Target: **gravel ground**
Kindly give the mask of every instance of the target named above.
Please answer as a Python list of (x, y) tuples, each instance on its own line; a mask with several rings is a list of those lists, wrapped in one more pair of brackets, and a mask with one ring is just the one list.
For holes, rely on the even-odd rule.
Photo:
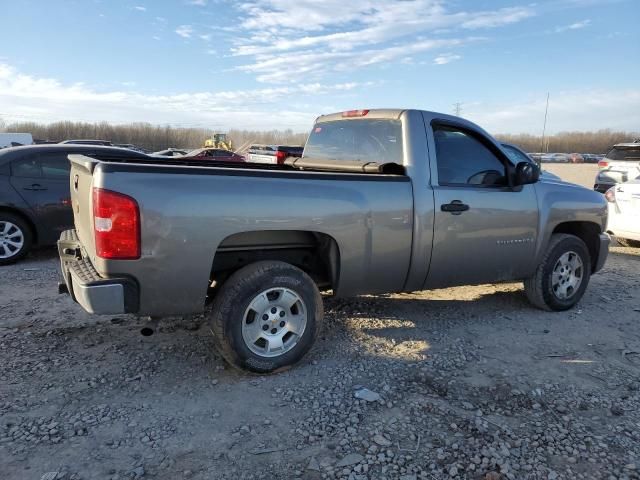
[(250, 376), (228, 369), (213, 349), (210, 330), (200, 317), (162, 321), (160, 332), (150, 338), (139, 335), (141, 321), (132, 316), (92, 317), (54, 290), (59, 275), (54, 251), (42, 250), (17, 265), (1, 268), (0, 286), (0, 479), (285, 479), (289, 478), (396, 479), (640, 479), (640, 250), (613, 246), (605, 270), (594, 277), (579, 307), (566, 313), (545, 313), (529, 307), (520, 284), (489, 285), (341, 300), (326, 298), (326, 326), (314, 350), (298, 367), (273, 376)]

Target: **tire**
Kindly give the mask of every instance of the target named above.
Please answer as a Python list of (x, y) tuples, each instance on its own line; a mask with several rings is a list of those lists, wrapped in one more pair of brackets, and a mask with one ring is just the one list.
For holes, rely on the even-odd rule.
[(6, 265), (14, 263), (25, 257), (32, 247), (33, 237), (30, 226), (20, 217), (10, 213), (0, 212), (0, 265)]
[(322, 298), (316, 285), (306, 273), (294, 266), (280, 261), (260, 261), (244, 267), (233, 273), (222, 285), (214, 300), (209, 316), (215, 344), (219, 352), (228, 363), (239, 369), (260, 373), (269, 373), (285, 369), (300, 361), (311, 348), (321, 328), (323, 313)]
[(640, 241), (635, 240), (616, 237), (615, 238), (616, 240), (621, 246), (626, 247), (636, 248), (640, 248)]
[[(534, 275), (524, 282), (525, 292), (529, 301), (538, 308), (549, 311), (564, 311), (573, 307), (582, 297), (588, 285), (591, 273), (591, 260), (588, 249), (583, 241), (574, 235), (564, 234), (553, 234), (551, 238), (546, 252)], [(578, 257), (581, 264), (580, 271), (580, 282), (572, 287), (574, 280), (578, 275), (578, 268), (574, 267), (579, 263), (572, 254)], [(567, 270), (565, 264), (567, 260), (574, 263)], [(554, 279), (558, 279), (557, 284), (553, 285)], [(567, 295), (563, 299), (563, 293)]]

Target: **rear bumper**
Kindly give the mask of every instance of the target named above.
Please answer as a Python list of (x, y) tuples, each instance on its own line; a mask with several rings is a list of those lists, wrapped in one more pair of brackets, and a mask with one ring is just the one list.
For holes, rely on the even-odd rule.
[(139, 305), (139, 289), (135, 280), (128, 278), (105, 278), (99, 275), (87, 257), (83, 258), (81, 244), (74, 230), (67, 230), (61, 234), (58, 244), (58, 250), (60, 258), (62, 275), (68, 291), (74, 301), (80, 304), (87, 312), (97, 314), (113, 314), (134, 313), (138, 311)]
[(609, 235), (603, 233), (599, 235), (599, 244), (598, 257), (596, 261), (595, 265), (593, 269), (593, 273), (597, 272), (602, 269), (606, 261), (608, 255), (609, 249), (610, 239)]

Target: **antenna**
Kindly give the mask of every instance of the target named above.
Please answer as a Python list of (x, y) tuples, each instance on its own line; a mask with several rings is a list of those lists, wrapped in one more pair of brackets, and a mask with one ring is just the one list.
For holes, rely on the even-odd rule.
[(454, 113), (456, 116), (460, 116), (461, 114), (461, 110), (462, 104), (461, 102), (457, 102), (453, 104), (454, 108)]
[(541, 152), (544, 152), (545, 148), (544, 146), (546, 129), (547, 119), (548, 110), (549, 104), (549, 91), (547, 95), (547, 96), (545, 112), (544, 119), (543, 129), (542, 133), (542, 137)]

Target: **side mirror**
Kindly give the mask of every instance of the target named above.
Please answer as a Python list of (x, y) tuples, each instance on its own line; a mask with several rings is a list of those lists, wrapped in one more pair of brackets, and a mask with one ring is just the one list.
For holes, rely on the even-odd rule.
[(522, 185), (532, 184), (538, 182), (540, 175), (540, 168), (536, 163), (524, 161), (520, 162), (516, 165), (515, 176), (515, 186)]

